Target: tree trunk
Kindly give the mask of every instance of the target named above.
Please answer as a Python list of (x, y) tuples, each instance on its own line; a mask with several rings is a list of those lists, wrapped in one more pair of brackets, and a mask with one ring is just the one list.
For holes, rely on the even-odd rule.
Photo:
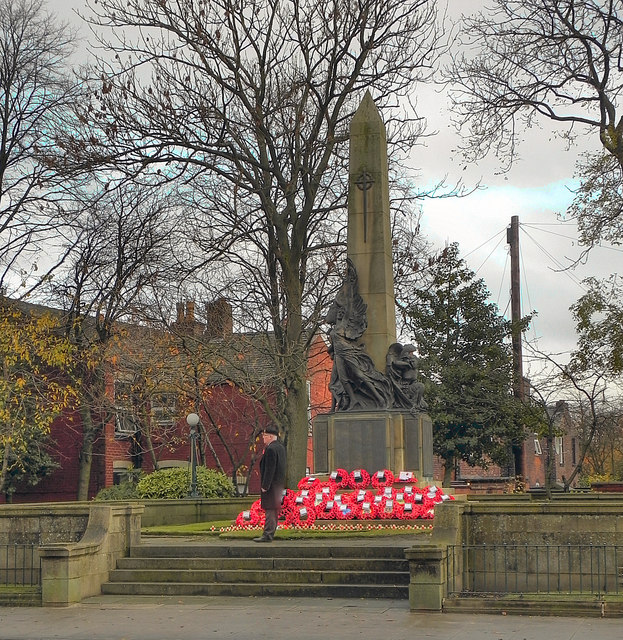
[[(283, 418), (285, 424), (281, 425), (284, 432), (287, 455), (287, 486), (294, 487), (305, 474), (307, 464), (308, 416), (307, 370), (308, 356), (303, 332), (302, 309), (302, 299), (303, 287), (301, 279), (301, 272), (303, 239), (300, 235), (301, 228), (292, 231), (292, 248), (288, 247), (286, 229), (278, 226), (276, 230), (280, 253), (285, 257), (279, 260), (282, 268), (281, 285), (286, 302), (286, 323), (281, 322), (277, 304), (273, 310), (273, 323), (278, 342), (279, 354), (283, 370), (284, 385), (282, 398)], [(271, 277), (271, 286), (276, 292), (279, 288), (277, 272), (272, 272)]]
[(159, 470), (159, 466), (158, 462), (153, 445), (153, 441), (151, 435), (151, 430), (148, 426), (143, 433), (146, 443), (146, 448), (152, 463), (153, 467), (155, 471)]
[(89, 487), (90, 483), (93, 453), (93, 442), (95, 438), (95, 428), (90, 410), (87, 406), (82, 406), (80, 410), (81, 420), (82, 418), (83, 436), (82, 445), (79, 457), (79, 467), (77, 493), (77, 501), (87, 501), (89, 498)]
[(454, 459), (444, 460), (444, 473), (442, 483), (442, 487), (451, 487), (452, 475), (454, 468)]
[(0, 492), (5, 490), (6, 479), (8, 474), (8, 462), (10, 454), (10, 449), (11, 445), (8, 441), (5, 445), (2, 463), (2, 466), (0, 472)]
[(288, 428), (286, 432), (287, 464), (287, 486), (291, 488), (295, 487), (299, 480), (305, 476), (307, 464), (308, 420), (308, 409), (307, 386), (305, 377), (297, 376), (290, 383), (285, 399), (285, 415), (288, 422)]
[(555, 483), (556, 479), (555, 470), (555, 454), (554, 449), (553, 438), (551, 435), (546, 438), (546, 470), (545, 474), (546, 492), (547, 498), (551, 500), (551, 495), (552, 487)]

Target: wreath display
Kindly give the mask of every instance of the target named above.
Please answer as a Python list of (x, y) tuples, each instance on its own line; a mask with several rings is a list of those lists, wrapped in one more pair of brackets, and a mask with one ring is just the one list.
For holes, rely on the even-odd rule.
[(350, 474), (346, 470), (342, 469), (337, 469), (330, 474), (330, 482), (334, 484), (338, 488), (348, 488), (352, 486)]
[(358, 506), (358, 515), (359, 519), (366, 520), (373, 520), (377, 519), (378, 509), (376, 504), (372, 501), (365, 501)]
[(370, 474), (366, 470), (362, 469), (358, 469), (351, 472), (350, 476), (351, 480), (351, 486), (356, 489), (361, 488), (365, 488), (369, 486), (370, 482)]
[(250, 509), (241, 512), (237, 517), (235, 524), (239, 526), (247, 526), (251, 528), (259, 526), (261, 523), (263, 526), (263, 517), (256, 511)]
[(377, 489), (387, 487), (393, 485), (394, 481), (394, 476), (392, 472), (386, 469), (384, 470), (380, 470), (374, 473), (372, 477), (371, 483), (373, 487)]
[(285, 525), (298, 528), (307, 528), (313, 525), (316, 518), (315, 509), (305, 506), (304, 507), (291, 509), (288, 514)]
[(309, 490), (313, 489), (320, 484), (320, 480), (313, 476), (308, 476), (301, 479), (298, 483), (298, 489), (301, 490), (307, 489)]
[[(285, 489), (278, 524), (279, 528), (327, 528), (349, 531), (377, 525), (331, 524), (321, 525), (321, 521), (414, 520), (430, 520), (434, 518), (435, 505), (455, 497), (444, 494), (441, 489), (433, 485), (422, 488), (404, 483), (417, 481), (411, 472), (401, 472), (395, 476), (390, 470), (384, 469), (371, 474), (362, 468), (349, 472), (344, 469), (336, 469), (325, 481), (313, 476), (307, 476), (299, 481), (297, 490)], [(259, 499), (249, 509), (241, 512), (237, 517), (234, 525), (234, 529), (249, 529), (263, 527), (265, 517)], [(408, 528), (418, 528), (418, 525), (403, 525)]]

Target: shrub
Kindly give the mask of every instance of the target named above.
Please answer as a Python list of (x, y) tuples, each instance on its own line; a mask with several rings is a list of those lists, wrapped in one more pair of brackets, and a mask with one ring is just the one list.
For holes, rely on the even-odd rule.
[(116, 485), (102, 489), (97, 494), (94, 499), (97, 501), (122, 500), (135, 500), (139, 499), (136, 483), (132, 481), (127, 481)]
[[(139, 497), (149, 499), (174, 499), (186, 497), (189, 491), (191, 478), (190, 469), (177, 467), (156, 471), (143, 477), (139, 482), (136, 488)], [(224, 474), (215, 470), (197, 466), (197, 491), (201, 497), (208, 498), (230, 497), (234, 495), (234, 488), (230, 479)]]

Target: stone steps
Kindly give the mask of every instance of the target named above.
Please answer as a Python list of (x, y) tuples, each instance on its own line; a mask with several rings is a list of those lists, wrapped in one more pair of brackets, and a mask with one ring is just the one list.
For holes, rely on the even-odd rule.
[(234, 557), (212, 558), (159, 557), (145, 558), (128, 557), (119, 559), (117, 563), (117, 570), (165, 570), (169, 569), (178, 570), (201, 570), (205, 571), (237, 569), (265, 571), (269, 570), (282, 571), (292, 570), (343, 571), (408, 572), (408, 563), (405, 559), (385, 558), (315, 558), (293, 557)]
[(226, 570), (212, 570), (172, 569), (168, 570), (154, 569), (121, 569), (113, 570), (110, 574), (110, 582), (205, 583), (247, 583), (256, 584), (265, 583), (292, 584), (300, 582), (303, 574), (307, 584), (354, 584), (395, 585), (405, 583), (405, 572), (373, 571), (333, 571), (309, 569), (275, 570), (253, 570), (242, 568)]
[(111, 571), (109, 581), (102, 586), (102, 593), (120, 595), (156, 595), (252, 596), (374, 598), (408, 599), (409, 570), (402, 546), (348, 545), (343, 544), (319, 546), (312, 544), (288, 543), (284, 541), (271, 545), (243, 544), (146, 544), (133, 548), (130, 558), (119, 559), (116, 570)]
[(41, 586), (0, 586), (0, 608), (7, 606), (15, 607), (22, 606), (26, 607), (41, 606), (42, 601), (41, 594)]
[(404, 549), (411, 545), (410, 541), (404, 543), (404, 548), (399, 543), (395, 545), (349, 545), (341, 543), (333, 545), (314, 546), (313, 542), (305, 544), (283, 541), (275, 542), (268, 544), (258, 544), (254, 543), (230, 545), (224, 544), (203, 544), (199, 543), (181, 544), (142, 544), (132, 548), (130, 558), (164, 558), (168, 557), (183, 558), (293, 558), (327, 558), (396, 559), (405, 560)]
[(249, 597), (254, 596), (356, 598), (408, 599), (408, 585), (401, 586), (395, 585), (310, 584), (305, 582), (287, 584), (261, 583), (150, 583), (114, 583), (110, 582), (102, 585), (102, 593), (106, 595), (138, 595), (161, 596), (169, 595), (182, 596), (230, 596)]
[(614, 602), (604, 602), (600, 599), (587, 597), (565, 598), (560, 598), (554, 595), (542, 595), (533, 598), (529, 594), (522, 597), (452, 597), (444, 600), (443, 611), (448, 613), (493, 614), (540, 615), (594, 617), (620, 616), (623, 609), (622, 603)]

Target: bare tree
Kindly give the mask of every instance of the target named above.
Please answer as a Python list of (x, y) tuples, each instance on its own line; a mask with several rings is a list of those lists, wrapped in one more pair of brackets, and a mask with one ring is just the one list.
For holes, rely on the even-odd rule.
[(55, 131), (64, 126), (75, 97), (75, 87), (70, 80), (67, 63), (73, 49), (74, 35), (67, 25), (58, 23), (38, 0), (0, 0), (0, 286), (17, 286), (37, 265), (37, 255), (43, 240), (50, 241), (53, 230), (61, 224), (62, 185), (58, 171), (48, 159), (55, 147)]
[[(462, 54), (456, 56), (446, 75), (451, 84), (454, 106), (463, 132), (467, 133), (467, 157), (472, 161), (492, 151), (502, 159), (504, 168), (508, 168), (516, 156), (516, 146), (522, 129), (536, 125), (542, 118), (563, 126), (563, 134), (571, 140), (580, 133), (593, 133), (598, 136), (604, 154), (593, 154), (582, 162), (580, 172), (584, 187), (593, 186), (588, 194), (580, 192), (570, 212), (578, 218), (583, 241), (590, 245), (608, 233), (611, 224), (621, 215), (623, 198), (623, 118), (621, 114), (621, 99), (623, 95), (623, 8), (619, 0), (493, 0), (491, 10), (464, 21), (461, 40)], [(595, 188), (603, 174), (605, 163), (616, 178), (616, 190), (608, 196), (617, 200), (615, 211), (595, 199)], [(600, 220), (599, 226), (595, 228), (595, 215)], [(618, 225), (614, 237), (620, 237)]]
[(110, 383), (110, 358), (114, 353), (113, 348), (123, 336), (122, 320), (137, 322), (143, 316), (159, 283), (166, 280), (171, 268), (172, 247), (175, 243), (173, 206), (162, 193), (153, 193), (146, 189), (125, 187), (94, 195), (80, 204), (78, 236), (69, 240), (69, 256), (60, 278), (51, 284), (52, 292), (66, 311), (66, 331), (76, 348), (77, 358), (70, 369), (78, 391), (78, 408), (82, 425), (82, 439), (78, 485), (78, 500), (86, 500), (88, 496), (94, 442), (113, 415), (113, 401), (106, 386)]
[(555, 424), (561, 408), (560, 401), (564, 400), (570, 408), (578, 429), (580, 440), (580, 449), (575, 467), (569, 477), (564, 479), (564, 487), (567, 491), (578, 475), (582, 472), (594, 439), (603, 427), (605, 416), (609, 408), (607, 397), (607, 391), (614, 378), (611, 372), (599, 362), (590, 363), (582, 359), (576, 350), (568, 364), (564, 364), (557, 357), (529, 347), (530, 356), (544, 368), (536, 378), (540, 381), (531, 383), (532, 398), (540, 404), (543, 410), (543, 417), (540, 435), (547, 439), (547, 451), (548, 469), (546, 480), (548, 494), (551, 488), (552, 476), (556, 477), (552, 467), (554, 457), (553, 446), (553, 437), (564, 434), (555, 432)]
[(102, 62), (94, 77), (102, 78), (81, 115), (87, 134), (62, 141), (67, 161), (109, 163), (129, 177), (184, 181), (189, 204), (187, 253), (196, 268), (209, 265), (200, 275), (232, 299), (242, 325), (259, 330), (271, 329), (275, 340), (274, 367), (279, 373), (278, 419), (288, 446), (289, 478), (295, 479), (304, 473), (307, 433), (306, 350), (321, 313), (321, 300), (327, 286), (327, 274), (335, 273), (335, 260), (325, 250), (341, 245), (339, 230), (344, 227), (347, 125), (365, 90), (370, 88), (390, 123), (393, 138), (408, 146), (421, 130), (417, 119), (405, 122), (403, 106), (416, 81), (428, 78), (440, 41), (433, 0), (331, 0), (321, 5), (311, 0), (253, 0), (244, 4), (236, 0), (158, 2), (154, 0), (102, 0), (92, 4), (91, 24), (112, 30), (102, 44), (115, 58), (114, 64)]
[(598, 476), (618, 480), (623, 479), (623, 430), (620, 398), (603, 407), (601, 413), (601, 420), (588, 450), (584, 468), (586, 475)]

